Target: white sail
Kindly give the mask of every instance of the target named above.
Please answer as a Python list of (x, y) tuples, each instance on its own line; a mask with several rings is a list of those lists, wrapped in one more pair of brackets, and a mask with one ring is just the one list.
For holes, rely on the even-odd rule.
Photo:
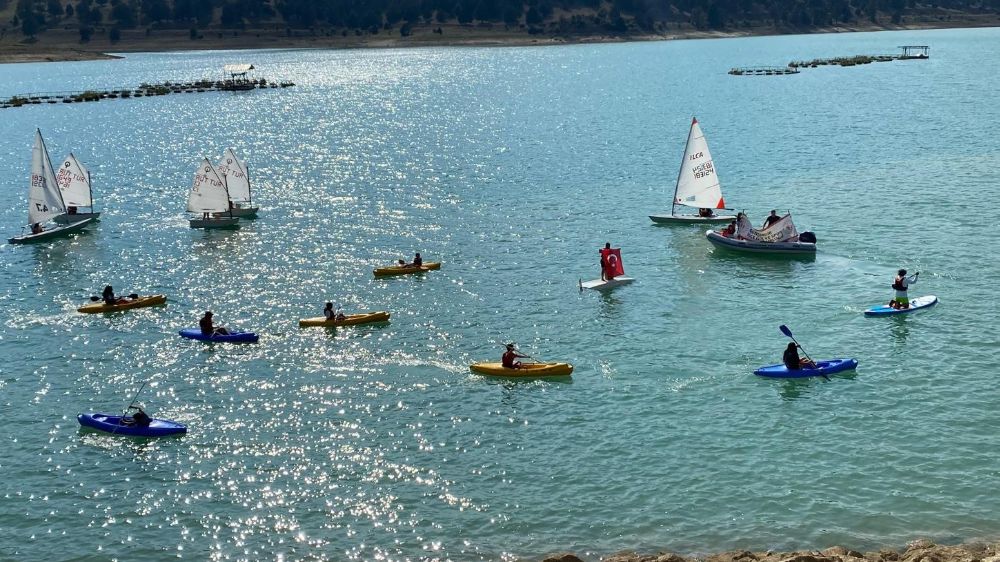
[(196, 171), (188, 200), (187, 211), (199, 213), (214, 212), (223, 212), (229, 210), (229, 198), (225, 183), (206, 157)]
[(226, 182), (229, 192), (229, 196), (232, 201), (243, 202), (251, 200), (250, 188), (248, 170), (245, 164), (238, 159), (231, 148), (227, 148), (217, 169), (218, 173), (225, 176)]
[(64, 213), (66, 209), (59, 191), (48, 153), (39, 130), (36, 129), (36, 134), (32, 154), (32, 164), (29, 191), (29, 224), (42, 223), (46, 222), (55, 216)]
[(66, 158), (56, 173), (56, 180), (62, 194), (63, 200), (66, 206), (89, 207), (93, 206), (90, 181), (88, 172), (79, 162), (71, 152)]
[(721, 209), (725, 208), (720, 184), (706, 140), (696, 119), (693, 118), (677, 181), (673, 204), (700, 208)]

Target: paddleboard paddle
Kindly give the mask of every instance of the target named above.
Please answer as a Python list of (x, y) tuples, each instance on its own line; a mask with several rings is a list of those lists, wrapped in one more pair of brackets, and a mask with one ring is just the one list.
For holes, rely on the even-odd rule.
[[(802, 349), (803, 353), (813, 364), (819, 366), (811, 358), (808, 354), (795, 338), (789, 328), (785, 325), (780, 325), (779, 328), (782, 333), (793, 341), (799, 349)], [(825, 374), (820, 373), (827, 381), (830, 378)]]

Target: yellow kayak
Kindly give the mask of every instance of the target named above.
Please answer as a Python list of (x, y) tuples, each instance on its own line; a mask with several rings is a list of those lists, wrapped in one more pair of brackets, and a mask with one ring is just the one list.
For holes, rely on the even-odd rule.
[(299, 327), (327, 327), (346, 326), (388, 321), (391, 313), (383, 311), (365, 313), (348, 315), (342, 320), (329, 320), (324, 317), (318, 317), (299, 319)]
[(377, 277), (392, 276), (419, 273), (431, 270), (438, 270), (441, 266), (441, 262), (428, 262), (419, 267), (392, 266), (374, 269), (373, 273)]
[(513, 369), (503, 367), (500, 362), (484, 362), (470, 365), (471, 371), (482, 375), (506, 377), (534, 377), (557, 376), (570, 376), (573, 370), (573, 366), (567, 363), (523, 363), (520, 368)]
[(165, 304), (166, 300), (166, 295), (151, 295), (149, 296), (143, 296), (113, 305), (106, 304), (102, 301), (85, 305), (77, 309), (79, 313), (102, 313), (115, 312), (129, 309), (153, 306)]

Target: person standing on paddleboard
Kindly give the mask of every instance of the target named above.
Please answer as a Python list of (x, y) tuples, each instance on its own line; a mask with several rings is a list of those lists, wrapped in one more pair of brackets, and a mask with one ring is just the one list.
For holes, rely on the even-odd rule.
[[(599, 251), (600, 255), (601, 281), (608, 281), (608, 272), (609, 270), (607, 258), (608, 252), (603, 251)], [(610, 242), (607, 242), (605, 246), (605, 250), (610, 250), (611, 247)]]
[(907, 270), (900, 269), (891, 287), (895, 290), (895, 297), (890, 301), (889, 306), (896, 309), (909, 309), (908, 286), (917, 283), (919, 272), (907, 277)]

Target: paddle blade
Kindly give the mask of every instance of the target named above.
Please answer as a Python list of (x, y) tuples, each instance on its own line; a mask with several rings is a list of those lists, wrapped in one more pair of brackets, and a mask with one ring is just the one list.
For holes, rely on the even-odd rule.
[(101, 300), (101, 298), (97, 296), (92, 296), (88, 298), (94, 302)]
[(786, 325), (780, 325), (779, 328), (782, 333), (786, 336), (792, 338), (793, 336), (791, 332)]

